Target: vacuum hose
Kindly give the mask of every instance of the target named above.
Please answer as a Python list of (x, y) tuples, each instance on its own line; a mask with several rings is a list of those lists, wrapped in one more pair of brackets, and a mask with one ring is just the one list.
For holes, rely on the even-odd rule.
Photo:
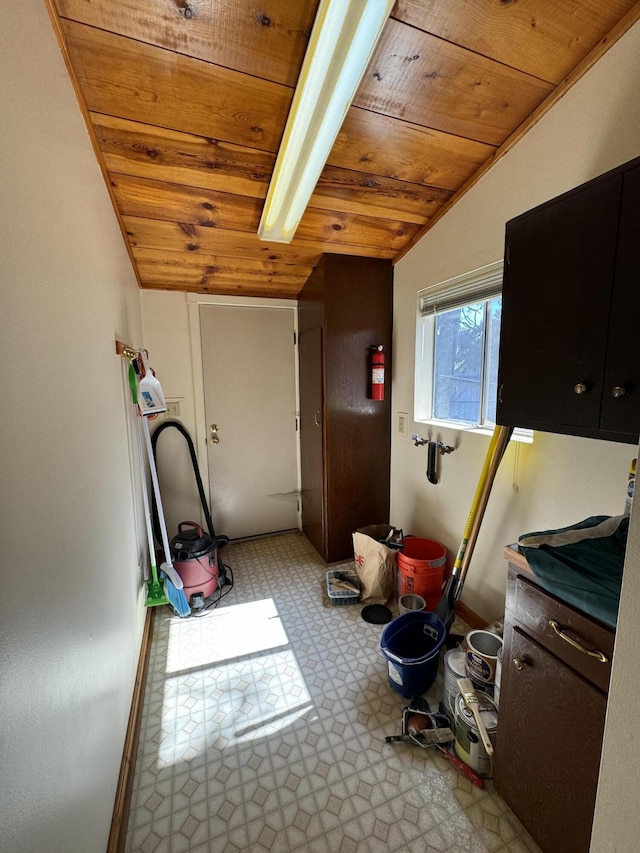
[[(180, 422), (168, 420), (160, 424), (154, 432), (151, 440), (154, 459), (156, 459), (156, 447), (160, 435), (166, 428), (175, 428), (183, 435), (188, 445), (195, 478), (201, 503), (207, 524), (209, 534), (220, 550), (228, 543), (228, 537), (223, 535), (217, 536), (215, 532), (199, 470), (195, 448), (190, 434)], [(161, 541), (159, 521), (155, 499), (153, 503), (153, 516), (154, 532), (158, 541)]]

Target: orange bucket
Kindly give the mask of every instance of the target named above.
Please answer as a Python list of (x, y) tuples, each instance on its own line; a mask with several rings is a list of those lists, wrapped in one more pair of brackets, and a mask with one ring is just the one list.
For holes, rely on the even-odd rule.
[(426, 602), (426, 611), (434, 611), (441, 598), (446, 566), (446, 550), (442, 544), (431, 540), (410, 536), (404, 538), (404, 549), (397, 554), (397, 563), (399, 575), (399, 595), (413, 593), (423, 597)]

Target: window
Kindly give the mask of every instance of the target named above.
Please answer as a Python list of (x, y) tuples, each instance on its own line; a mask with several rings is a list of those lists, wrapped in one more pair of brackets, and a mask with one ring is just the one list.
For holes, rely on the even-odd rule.
[(428, 288), (418, 293), (418, 321), (416, 343), (416, 420), (445, 422), (465, 428), (492, 428), (495, 423), (499, 337), (501, 310), (502, 261)]

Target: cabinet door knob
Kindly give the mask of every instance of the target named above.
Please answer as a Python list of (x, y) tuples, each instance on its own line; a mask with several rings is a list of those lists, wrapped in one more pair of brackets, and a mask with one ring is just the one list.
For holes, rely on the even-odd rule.
[(518, 658), (514, 658), (513, 663), (515, 667), (518, 671), (522, 671), (525, 667), (525, 664), (522, 659)]
[(577, 383), (574, 387), (573, 391), (577, 394), (582, 394), (586, 392), (587, 388), (586, 384), (582, 383)]
[(617, 398), (621, 397), (626, 396), (626, 390), (624, 386), (613, 386), (611, 393), (614, 398)]

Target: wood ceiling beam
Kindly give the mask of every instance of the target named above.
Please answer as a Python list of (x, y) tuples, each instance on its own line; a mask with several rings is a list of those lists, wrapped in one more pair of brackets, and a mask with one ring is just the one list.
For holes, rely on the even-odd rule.
[(553, 85), (411, 27), (390, 19), (384, 30), (373, 57), (354, 99), (354, 105), (385, 115), (466, 138), (498, 146), (553, 89)]
[[(261, 212), (261, 203), (258, 199), (155, 181), (123, 175), (111, 175), (110, 181), (121, 215), (188, 223), (207, 228), (256, 233)], [(337, 244), (374, 248), (380, 246), (397, 251), (418, 231), (419, 225), (390, 218), (386, 219), (308, 208), (303, 217), (296, 235), (296, 239), (317, 241), (330, 245)]]
[[(129, 240), (134, 247), (180, 252), (218, 254), (230, 257), (253, 259), (259, 258), (286, 263), (315, 266), (326, 249), (326, 245), (319, 241), (295, 239), (291, 244), (268, 243), (259, 240), (258, 234), (201, 227), (193, 224), (125, 216), (124, 221)], [(331, 252), (391, 259), (395, 254), (394, 250), (383, 247), (362, 247), (334, 244)]]
[(72, 59), (77, 78), (89, 110), (234, 143), (272, 152), (277, 151), (293, 94), (290, 88), (104, 31), (63, 19), (62, 28)]
[(97, 3), (84, 0), (54, 0), (61, 16), (79, 22), (227, 68), (294, 88), (296, 84), (318, 5), (320, 0), (269, 0), (264, 9), (243, 0), (196, 0), (177, 2), (162, 0), (113, 0)]
[(626, 15), (615, 25), (611, 31), (601, 38), (595, 47), (532, 114), (522, 123), (484, 164), (474, 174), (459, 191), (455, 193), (433, 218), (409, 240), (394, 258), (394, 264), (401, 260), (411, 249), (468, 191), (507, 153), (521, 140), (524, 136), (596, 63), (630, 28), (640, 21), (640, 2), (636, 2)]
[(498, 3), (493, 0), (449, 0), (445, 3), (426, 3), (422, 0), (398, 0), (392, 12), (394, 18), (428, 33), (541, 79), (557, 85), (596, 45), (604, 33), (608, 33), (633, 6), (634, 0), (587, 0), (572, 4), (571, 13), (567, 14), (566, 5), (542, 0), (504, 0)]
[[(92, 113), (96, 136), (107, 167), (112, 175), (121, 174), (251, 197), (263, 200), (267, 190), (275, 155), (200, 137)], [(453, 194), (449, 190), (406, 182), (376, 174), (327, 166), (323, 172), (310, 202), (311, 207), (370, 216), (401, 218), (405, 221), (421, 225)]]

